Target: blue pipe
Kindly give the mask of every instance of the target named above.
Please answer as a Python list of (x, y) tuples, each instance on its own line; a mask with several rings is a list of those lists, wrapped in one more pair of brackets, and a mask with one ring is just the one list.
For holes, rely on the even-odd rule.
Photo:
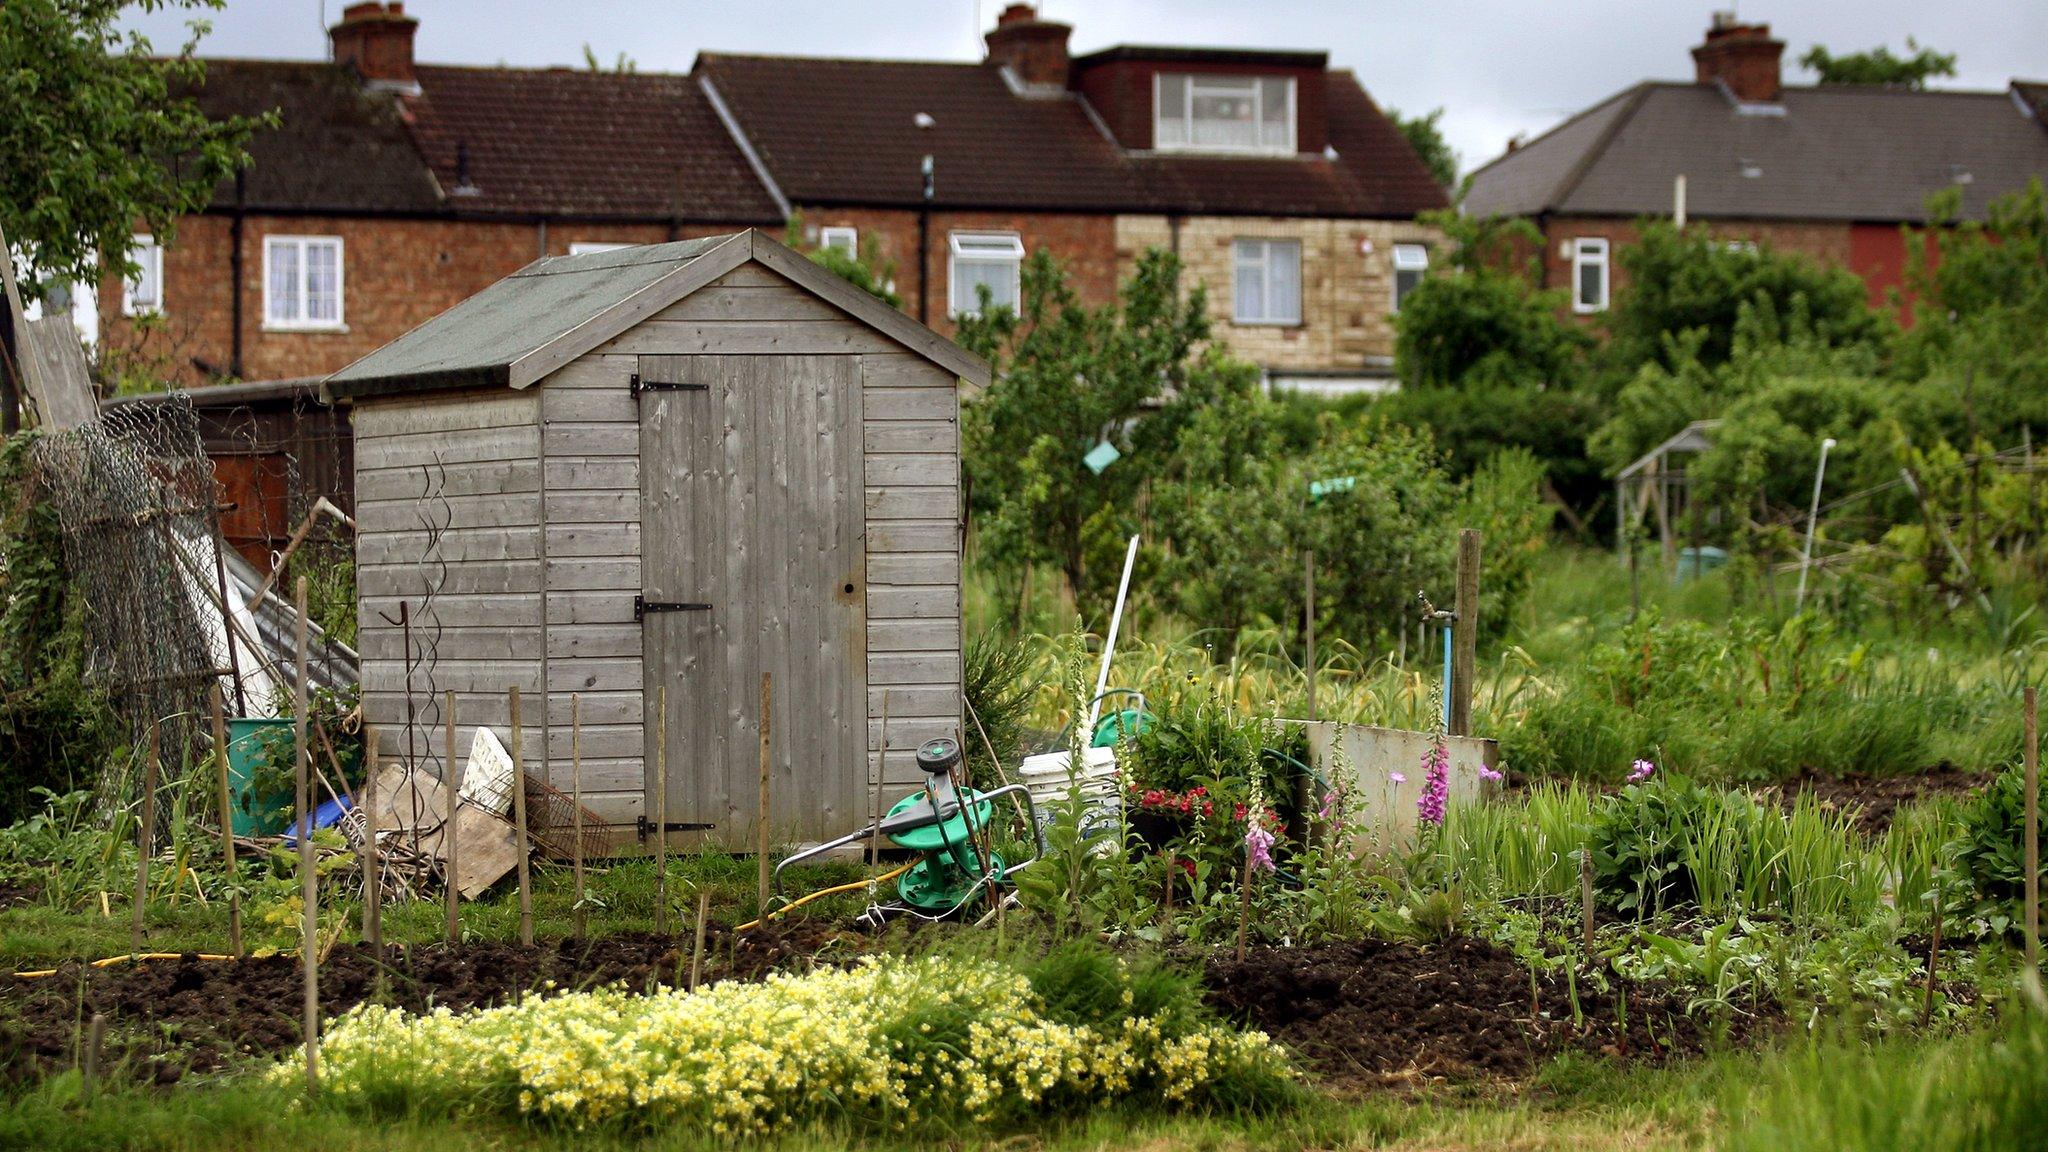
[(1453, 653), (1452, 648), (1452, 625), (1447, 620), (1442, 629), (1443, 666), (1441, 713), (1441, 722), (1444, 730), (1448, 731), (1451, 715)]

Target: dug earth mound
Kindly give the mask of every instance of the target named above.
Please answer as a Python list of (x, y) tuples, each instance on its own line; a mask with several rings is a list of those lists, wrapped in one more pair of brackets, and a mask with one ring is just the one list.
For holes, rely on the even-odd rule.
[[(1705, 1051), (1712, 1031), (1710, 1022), (1686, 1015), (1687, 995), (1664, 984), (1628, 983), (1605, 995), (1557, 970), (1537, 974), (1506, 949), (1475, 939), (1457, 938), (1429, 946), (1370, 939), (1290, 949), (1253, 948), (1242, 962), (1220, 957), (1206, 968), (1207, 1002), (1232, 1021), (1262, 1029), (1298, 1054), (1312, 1080), (1340, 1089), (1524, 1077), (1552, 1056), (1568, 1051), (1655, 1062)], [(1732, 1018), (1728, 1040), (1737, 1043), (1759, 1036), (1779, 1019), (1777, 1009)]]

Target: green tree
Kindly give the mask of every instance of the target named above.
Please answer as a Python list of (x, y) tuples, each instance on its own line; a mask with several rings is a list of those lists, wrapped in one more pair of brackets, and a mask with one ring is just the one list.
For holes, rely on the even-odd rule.
[[(978, 542), (992, 562), (1011, 571), (1046, 562), (1061, 570), (1084, 609), (1098, 608), (1114, 588), (1124, 535), (1138, 524), (1138, 505), (1146, 480), (1166, 467), (1177, 431), (1201, 399), (1246, 387), (1245, 371), (1216, 352), (1196, 355), (1210, 335), (1203, 289), (1178, 290), (1179, 262), (1163, 250), (1147, 251), (1113, 303), (1094, 309), (1079, 302), (1056, 261), (1042, 250), (1027, 259), (1021, 273), (1022, 312), (992, 306), (984, 287), (979, 315), (960, 318), (956, 338), (995, 368), (996, 380), (963, 413), (963, 432)], [(1114, 448), (1121, 458), (1097, 472), (1083, 458), (1102, 443)], [(1164, 409), (1138, 418), (1171, 396)]]
[(0, 227), (30, 267), (23, 286), (33, 295), (41, 281), (96, 282), (102, 261), (131, 274), (133, 235), (141, 230), (169, 243), (179, 217), (204, 208), (217, 183), (249, 161), (243, 145), (252, 129), (272, 121), (233, 117), (209, 121), (188, 93), (203, 80), (203, 63), (193, 56), (206, 21), (191, 20), (189, 37), (175, 56), (160, 57), (146, 38), (116, 28), (122, 9), (218, 9), (223, 0), (8, 0), (0, 6)]
[(901, 309), (903, 301), (894, 286), (896, 265), (882, 257), (878, 241), (871, 235), (862, 236), (857, 252), (851, 253), (834, 246), (806, 245), (801, 213), (793, 211), (786, 225), (784, 243), (791, 248), (807, 252), (810, 259), (893, 308)]
[[(1710, 368), (1726, 362), (1733, 352), (1736, 322), (1744, 306), (1762, 303), (1770, 314), (1786, 318), (1798, 312), (1804, 336), (1825, 346), (1883, 345), (1895, 335), (1896, 324), (1869, 306), (1867, 286), (1853, 273), (1762, 246), (1729, 243), (1698, 226), (1680, 231), (1666, 220), (1642, 221), (1638, 241), (1622, 248), (1619, 258), (1627, 283), (1607, 317), (1608, 343), (1602, 355), (1610, 382), (1632, 379), (1645, 363), (1657, 362), (1678, 371), (1682, 356)], [(1686, 333), (1697, 333), (1696, 345), (1680, 342)]]
[(1448, 189), (1457, 183), (1459, 158), (1443, 134), (1440, 125), (1444, 110), (1440, 107), (1424, 115), (1408, 118), (1392, 107), (1386, 110), (1387, 115), (1431, 173), (1439, 185)]
[(1481, 385), (1557, 386), (1575, 383), (1588, 337), (1563, 318), (1564, 295), (1540, 289), (1536, 261), (1543, 242), (1527, 220), (1474, 219), (1443, 211), (1425, 215), (1423, 221), (1441, 229), (1447, 240), (1446, 268), (1432, 275), (1405, 297), (1396, 320), (1396, 374), (1410, 388)]
[(1909, 36), (1906, 43), (1909, 56), (1896, 56), (1886, 47), (1836, 56), (1820, 45), (1814, 45), (1798, 60), (1801, 66), (1816, 73), (1820, 84), (1888, 86), (1921, 89), (1932, 77), (1952, 77), (1956, 75), (1956, 56), (1921, 47)]

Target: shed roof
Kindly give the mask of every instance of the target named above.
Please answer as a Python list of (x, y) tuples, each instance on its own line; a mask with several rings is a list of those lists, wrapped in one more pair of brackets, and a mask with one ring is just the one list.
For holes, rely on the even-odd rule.
[(986, 385), (990, 371), (984, 362), (801, 255), (752, 228), (738, 233), (594, 253), (541, 258), (325, 379), (321, 389), (324, 400), (465, 388), (524, 387), (750, 260), (757, 261), (946, 370), (974, 384)]

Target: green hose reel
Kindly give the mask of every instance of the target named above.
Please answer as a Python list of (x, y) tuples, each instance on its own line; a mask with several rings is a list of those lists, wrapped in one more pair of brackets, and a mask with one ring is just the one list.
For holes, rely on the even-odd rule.
[[(916, 750), (917, 765), (926, 775), (928, 788), (897, 801), (882, 822), (882, 830), (895, 845), (925, 854), (897, 882), (898, 895), (909, 908), (930, 915), (943, 915), (955, 911), (972, 896), (975, 885), (985, 877), (1002, 875), (1006, 864), (992, 850), (985, 862), (974, 838), (991, 825), (995, 805), (972, 789), (954, 789), (949, 773), (962, 757), (957, 742), (943, 736), (927, 742)], [(933, 814), (943, 814), (943, 819), (931, 820)]]

